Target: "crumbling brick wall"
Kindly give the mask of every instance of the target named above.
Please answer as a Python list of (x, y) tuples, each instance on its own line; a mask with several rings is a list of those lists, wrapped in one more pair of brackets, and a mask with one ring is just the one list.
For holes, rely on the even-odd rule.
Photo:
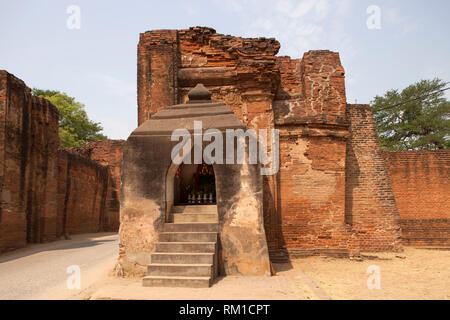
[(345, 157), (348, 132), (344, 76), (338, 53), (323, 50), (306, 52), (301, 60), (276, 56), (280, 46), (275, 39), (257, 38), (249, 39), (218, 34), (211, 28), (196, 27), (184, 30), (154, 30), (141, 34), (138, 49), (138, 116), (140, 125), (165, 106), (186, 102), (188, 91), (198, 83), (203, 83), (212, 93), (212, 100), (225, 102), (247, 127), (255, 129), (280, 129), (281, 168), (277, 175), (265, 176), (263, 180), (264, 195), (263, 199), (265, 227), (268, 244), (272, 257), (281, 252), (288, 252), (292, 255), (314, 254), (323, 251), (342, 255), (358, 249), (356, 235), (345, 222)]
[(56, 202), (54, 196), (57, 187), (56, 180), (57, 173), (56, 166), (57, 159), (55, 151), (58, 147), (58, 113), (55, 107), (46, 100), (33, 96), (29, 88), (19, 79), (4, 71), (0, 71), (0, 107), (1, 119), (0, 138), (1, 142), (0, 157), (0, 186), (1, 190), (0, 217), (0, 251), (11, 249), (24, 246), (28, 242), (37, 242), (54, 240), (57, 236), (56, 227)]
[[(271, 246), (271, 250), (284, 249), (292, 256), (297, 256), (321, 253), (344, 255), (358, 251), (358, 240), (356, 235), (345, 222), (345, 167), (346, 145), (349, 135), (345, 112), (346, 106), (344, 79), (344, 71), (337, 53), (324, 50), (306, 52), (302, 59), (291, 59), (287, 57), (277, 58), (281, 79), (273, 104), (275, 127), (280, 130), (280, 171), (278, 175), (278, 191), (279, 195), (277, 208), (281, 217), (278, 248)], [(272, 228), (276, 225), (267, 226), (265, 228)]]
[[(118, 213), (108, 209), (107, 195), (112, 193), (113, 180), (108, 168), (86, 158), (58, 150), (58, 111), (48, 100), (33, 96), (24, 82), (5, 71), (0, 71), (0, 195), (0, 252), (22, 247), (29, 243), (45, 242), (58, 239), (65, 231), (71, 233), (111, 230), (117, 231), (119, 217)], [(64, 226), (63, 211), (65, 198), (67, 203), (65, 211), (67, 220)], [(70, 162), (70, 171), (66, 170)]]
[(383, 152), (384, 157), (388, 170), (398, 210), (400, 215), (403, 241), (406, 245), (446, 246), (450, 245), (450, 174), (450, 150), (437, 150), (435, 151), (407, 151)]
[(106, 199), (106, 209), (104, 225), (103, 224), (104, 231), (117, 231), (119, 227), (120, 203), (121, 173), (124, 140), (101, 140), (91, 142), (81, 147), (75, 148), (71, 148), (71, 150), (97, 163), (102, 166), (106, 166), (109, 174), (108, 189)]
[(361, 250), (370, 251), (401, 250), (399, 216), (385, 163), (379, 146), (377, 133), (373, 116), (369, 105), (356, 105), (348, 104), (347, 109), (347, 117), (350, 124), (350, 137), (347, 143), (346, 168), (346, 221), (358, 234)]
[(109, 181), (108, 168), (100, 165), (78, 154), (65, 150), (58, 150), (58, 216), (60, 220), (60, 234), (65, 233), (71, 234), (86, 233), (104, 231), (104, 227), (106, 219), (106, 201)]

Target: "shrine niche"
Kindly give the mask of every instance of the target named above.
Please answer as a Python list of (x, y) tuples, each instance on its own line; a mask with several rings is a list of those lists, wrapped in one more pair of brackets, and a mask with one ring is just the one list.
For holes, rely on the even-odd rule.
[(202, 204), (207, 205), (216, 204), (216, 199), (215, 178), (213, 166), (205, 163), (200, 164), (181, 164), (176, 172), (174, 179), (174, 205), (191, 205), (195, 204), (199, 205)]

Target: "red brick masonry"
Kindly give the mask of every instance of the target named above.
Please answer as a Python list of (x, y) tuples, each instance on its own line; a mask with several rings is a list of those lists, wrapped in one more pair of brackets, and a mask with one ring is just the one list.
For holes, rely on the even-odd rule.
[[(140, 125), (164, 107), (186, 101), (188, 91), (201, 81), (212, 93), (212, 100), (225, 102), (248, 128), (278, 129), (280, 134), (280, 169), (277, 175), (264, 177), (264, 223), (268, 245), (272, 259), (323, 253), (343, 256), (364, 251), (401, 250), (401, 235), (405, 245), (450, 245), (450, 208), (449, 181), (450, 151), (380, 152), (372, 111), (367, 105), (347, 105), (345, 91), (345, 74), (338, 53), (325, 50), (308, 51), (299, 59), (276, 56), (280, 46), (277, 40), (264, 38), (250, 39), (219, 34), (210, 28), (196, 27), (184, 30), (153, 30), (141, 34), (138, 49), (138, 121)], [(0, 252), (17, 248), (29, 243), (55, 240), (64, 233), (75, 233), (118, 230), (119, 224), (119, 209), (122, 151), (123, 141), (110, 140), (93, 142), (79, 148), (58, 151), (58, 111), (47, 100), (34, 97), (23, 82), (5, 71), (0, 71)]]
[[(280, 133), (280, 171), (276, 176), (264, 177), (264, 218), (267, 239), (272, 258), (322, 253), (344, 255), (362, 251), (401, 250), (401, 225), (405, 228), (404, 237), (410, 239), (409, 233), (421, 229), (409, 222), (397, 190), (397, 180), (391, 169), (387, 170), (378, 142), (375, 125), (369, 105), (346, 105), (345, 74), (338, 53), (325, 50), (308, 51), (299, 59), (276, 56), (280, 46), (274, 38), (244, 38), (218, 34), (214, 29), (201, 27), (180, 30), (152, 30), (141, 34), (138, 49), (138, 120), (140, 125), (163, 107), (186, 101), (186, 93), (200, 81), (212, 92), (212, 100), (225, 102), (248, 128), (277, 128)], [(439, 199), (443, 205), (448, 203), (448, 157), (442, 160), (447, 169), (447, 181), (430, 199)], [(423, 187), (419, 187), (404, 194), (411, 204)], [(448, 242), (448, 233), (440, 231), (440, 241), (435, 237), (434, 243), (444, 244)], [(434, 217), (434, 230), (445, 230), (445, 222)], [(426, 208), (418, 206), (423, 214), (437, 207), (435, 202), (428, 202)], [(424, 166), (423, 176), (433, 173)], [(421, 244), (409, 240), (405, 243)], [(441, 173), (440, 179), (444, 179), (446, 175)], [(391, 188), (390, 175), (394, 182)], [(439, 219), (448, 219), (448, 215)]]
[[(5, 71), (0, 71), (0, 245), (0, 252), (22, 247), (29, 243), (43, 242), (55, 240), (65, 233), (81, 233), (103, 231), (117, 231), (119, 223), (117, 184), (117, 175), (114, 177), (111, 171), (118, 169), (99, 164), (95, 161), (75, 153), (75, 150), (58, 150), (58, 110), (45, 99), (34, 97), (24, 82)], [(110, 144), (115, 146), (121, 142), (100, 142), (108, 148)]]
[(308, 51), (299, 59), (276, 56), (281, 44), (274, 38), (244, 38), (218, 34), (212, 28), (196, 27), (183, 30), (153, 30), (141, 34), (138, 49), (138, 119), (141, 124), (164, 107), (186, 101), (186, 93), (200, 81), (212, 92), (212, 100), (225, 102), (248, 128), (278, 129), (280, 133), (280, 170), (277, 175), (264, 177), (264, 220), (269, 250), (273, 259), (287, 255), (296, 256), (323, 253), (338, 255), (357, 254), (360, 249), (373, 251), (401, 249), (399, 217), (379, 146), (371, 112), (367, 106), (347, 106), (345, 90), (345, 73), (338, 53), (325, 50)]
[(409, 151), (383, 152), (400, 216), (404, 244), (433, 246), (450, 245), (450, 150), (440, 150), (436, 151)]

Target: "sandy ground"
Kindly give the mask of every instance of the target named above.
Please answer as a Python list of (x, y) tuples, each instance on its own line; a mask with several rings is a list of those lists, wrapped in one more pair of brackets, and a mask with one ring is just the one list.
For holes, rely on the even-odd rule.
[[(168, 300), (189, 299), (208, 300), (215, 299), (232, 300), (255, 299), (292, 299), (296, 300), (337, 299), (441, 299), (450, 300), (450, 250), (429, 250), (407, 247), (403, 253), (396, 253), (364, 254), (364, 259), (360, 261), (322, 257), (312, 257), (292, 260), (289, 264), (273, 264), (277, 274), (272, 277), (228, 277), (220, 278), (212, 287), (199, 289), (189, 288), (156, 288), (142, 287), (140, 279), (127, 279), (110, 277), (101, 283), (97, 283), (94, 289), (90, 290), (90, 299), (135, 299)], [(379, 271), (379, 289), (369, 289), (367, 283), (369, 277), (373, 277), (374, 273), (366, 273), (370, 265)]]
[(287, 299), (304, 299), (300, 292), (291, 286), (291, 282), (289, 278), (285, 277), (234, 277), (230, 276), (219, 279), (214, 285), (209, 288), (171, 288), (149, 287), (143, 287), (140, 279), (111, 279), (107, 282), (96, 292), (91, 297), (91, 299), (98, 300), (158, 300), (253, 300), (251, 299), (260, 300), (268, 299), (272, 300)]
[[(271, 277), (220, 277), (211, 288), (172, 288), (142, 287), (141, 278), (119, 278), (111, 276), (116, 261), (118, 248), (118, 235), (105, 233), (73, 236), (72, 240), (62, 240), (51, 243), (34, 245), (0, 256), (0, 299), (140, 299), (163, 300), (178, 299), (209, 300), (213, 299), (228, 300), (239, 300), (254, 299), (263, 300), (368, 299), (441, 299), (450, 300), (450, 248), (430, 249), (408, 247), (401, 253), (365, 253), (362, 261), (324, 257), (312, 257), (292, 260), (290, 263), (274, 264), (276, 275)], [(81, 288), (77, 290), (69, 290), (66, 283), (68, 276), (66, 270), (68, 265), (79, 265), (81, 270)], [(369, 289), (367, 282), (375, 276), (367, 270), (379, 270), (379, 288)]]
[[(433, 250), (405, 247), (404, 253), (396, 254), (377, 254), (369, 253), (365, 254), (366, 258), (361, 262), (344, 259), (335, 259), (315, 257), (294, 260), (292, 263), (293, 269), (287, 271), (282, 274), (295, 277), (296, 271), (300, 270), (308, 276), (329, 296), (333, 299), (440, 299), (450, 300), (450, 247), (445, 250)], [(371, 274), (367, 273), (368, 266), (379, 266), (380, 274), (380, 289), (368, 289), (367, 281)]]

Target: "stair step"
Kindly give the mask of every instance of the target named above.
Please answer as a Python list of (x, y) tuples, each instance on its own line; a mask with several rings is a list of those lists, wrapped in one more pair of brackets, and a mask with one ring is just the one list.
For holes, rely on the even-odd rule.
[(164, 263), (175, 264), (214, 264), (214, 253), (171, 253), (162, 252), (158, 253), (151, 253), (151, 264), (160, 264)]
[(214, 253), (216, 246), (216, 242), (159, 242), (155, 244), (155, 252), (170, 252), (174, 253), (178, 252), (195, 253)]
[(147, 265), (147, 275), (152, 276), (202, 276), (209, 277), (213, 275), (213, 264), (152, 264)]
[(217, 214), (217, 206), (215, 205), (189, 205), (185, 206), (174, 206), (172, 209), (172, 213), (206, 213)]
[(165, 223), (164, 226), (164, 232), (218, 232), (218, 224), (216, 223), (203, 223), (199, 222), (201, 223)]
[(191, 277), (169, 276), (147, 276), (143, 278), (143, 286), (150, 287), (182, 287), (203, 288), (211, 286), (211, 277)]
[(217, 276), (217, 257), (216, 253), (219, 228), (218, 221), (217, 205), (188, 205), (186, 206), (176, 206), (172, 207), (172, 215), (173, 223), (164, 223), (164, 231), (159, 234), (159, 240), (155, 245), (155, 250), (151, 254), (151, 262), (147, 267), (147, 276), (143, 278), (143, 286), (164, 287), (209, 287), (214, 277)]
[(216, 223), (218, 222), (218, 218), (217, 214), (205, 213), (174, 213), (173, 216), (173, 221), (174, 223), (187, 222), (205, 222)]
[(164, 232), (159, 235), (159, 241), (164, 242), (217, 242), (217, 232)]

